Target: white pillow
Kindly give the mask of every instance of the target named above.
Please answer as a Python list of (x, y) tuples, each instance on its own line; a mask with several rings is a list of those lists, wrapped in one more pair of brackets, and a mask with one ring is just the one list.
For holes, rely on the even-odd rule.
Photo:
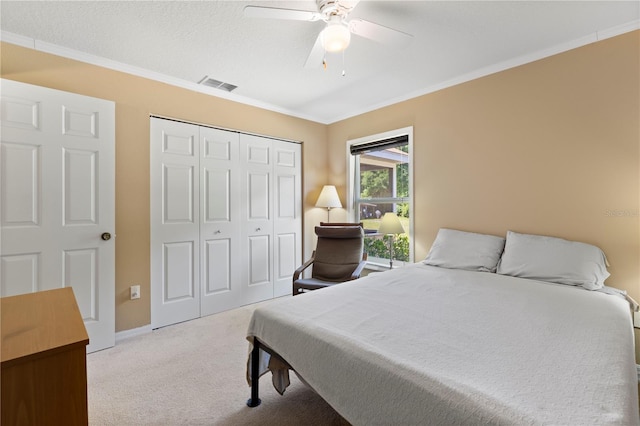
[(602, 250), (595, 246), (585, 243), (570, 241), (559, 238), (535, 235), (524, 234), (508, 231), (504, 251), (496, 272), (500, 274), (583, 287), (590, 290), (596, 290), (603, 287), (605, 279), (610, 275), (606, 268), (606, 259)]
[(438, 233), (436, 238), (424, 263), (428, 265), (454, 269), (488, 272), (495, 272), (496, 268), (504, 247), (505, 239), (501, 237), (441, 228)]

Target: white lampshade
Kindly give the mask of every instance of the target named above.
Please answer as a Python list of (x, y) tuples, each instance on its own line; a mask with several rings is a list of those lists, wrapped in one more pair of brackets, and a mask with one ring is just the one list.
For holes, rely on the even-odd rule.
[(341, 208), (342, 205), (335, 186), (333, 185), (325, 185), (322, 190), (315, 205), (316, 207), (333, 208)]
[(382, 221), (378, 230), (378, 233), (385, 234), (399, 234), (406, 233), (398, 217), (395, 213), (389, 212), (383, 216)]
[(350, 32), (348, 28), (338, 20), (331, 20), (326, 27), (320, 34), (322, 46), (326, 52), (339, 52), (345, 50), (348, 46), (350, 42)]

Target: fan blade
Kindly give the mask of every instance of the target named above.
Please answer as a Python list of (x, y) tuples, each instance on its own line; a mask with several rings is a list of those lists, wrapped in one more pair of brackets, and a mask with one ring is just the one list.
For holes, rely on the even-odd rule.
[(244, 9), (244, 17), (255, 18), (280, 19), (289, 20), (312, 21), (316, 21), (321, 18), (320, 14), (316, 12), (299, 10), (253, 6), (246, 6)]
[(321, 65), (323, 61), (325, 52), (321, 42), (321, 38), (320, 34), (319, 34), (313, 46), (305, 63), (304, 68), (313, 68)]
[(360, 1), (361, 0), (340, 0), (339, 3), (341, 8), (342, 8), (350, 12), (355, 8)]
[(413, 39), (412, 35), (396, 30), (369, 21), (358, 19), (351, 19), (348, 24), (349, 29), (353, 34), (379, 42), (394, 47), (402, 47), (408, 44)]

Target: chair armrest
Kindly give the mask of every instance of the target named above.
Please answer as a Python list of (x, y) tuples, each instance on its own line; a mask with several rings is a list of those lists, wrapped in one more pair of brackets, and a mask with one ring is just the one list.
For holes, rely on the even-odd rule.
[(299, 279), (301, 273), (307, 268), (311, 265), (312, 265), (315, 260), (315, 251), (313, 251), (311, 258), (308, 260), (302, 265), (294, 271), (293, 278), (293, 282), (294, 282), (298, 279)]
[(367, 263), (366, 259), (363, 259), (359, 264), (355, 270), (353, 272), (350, 278), (350, 280), (354, 280), (360, 278), (360, 276), (364, 268), (367, 264)]
[(625, 294), (625, 297), (629, 304), (633, 312), (637, 312), (640, 310), (640, 306), (632, 297), (627, 294)]

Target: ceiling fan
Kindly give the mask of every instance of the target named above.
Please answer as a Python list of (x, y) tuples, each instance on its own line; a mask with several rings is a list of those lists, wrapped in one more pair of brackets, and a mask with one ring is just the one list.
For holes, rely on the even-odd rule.
[(353, 34), (395, 47), (402, 47), (412, 40), (412, 35), (362, 19), (355, 19), (347, 20), (347, 17), (360, 0), (316, 0), (318, 12), (300, 10), (257, 6), (245, 6), (244, 11), (245, 17), (307, 21), (324, 21), (327, 25), (319, 34), (311, 51), (305, 63), (305, 67), (313, 67), (325, 64), (324, 57), (326, 52), (342, 52), (349, 46), (351, 34)]

